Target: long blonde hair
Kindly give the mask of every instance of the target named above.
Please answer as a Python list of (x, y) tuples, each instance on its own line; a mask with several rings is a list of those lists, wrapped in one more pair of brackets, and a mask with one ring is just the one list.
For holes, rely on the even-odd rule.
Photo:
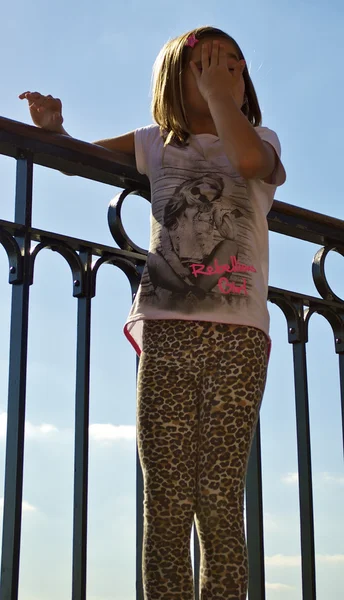
[[(194, 35), (198, 41), (211, 36), (222, 37), (230, 41), (235, 47), (240, 59), (244, 59), (243, 53), (235, 40), (222, 30), (208, 26), (204, 26), (192, 30), (167, 42), (163, 47), (154, 63), (152, 83), (152, 98), (151, 109), (153, 118), (160, 128), (165, 144), (172, 143), (182, 146), (186, 146), (190, 133), (183, 99), (182, 78), (183, 70), (187, 63), (187, 59), (190, 55), (191, 49), (185, 45), (190, 35)], [(262, 116), (255, 90), (246, 65), (243, 74), (245, 89), (245, 102), (241, 110), (255, 128), (261, 124)]]

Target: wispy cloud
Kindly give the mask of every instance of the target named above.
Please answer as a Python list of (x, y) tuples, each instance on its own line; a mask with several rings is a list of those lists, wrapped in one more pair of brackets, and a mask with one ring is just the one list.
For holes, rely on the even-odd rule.
[(344, 564), (344, 554), (328, 555), (321, 554), (317, 554), (316, 557), (317, 561), (321, 563), (330, 564)]
[(50, 424), (44, 424), (37, 426), (34, 425), (27, 421), (25, 425), (25, 433), (26, 437), (34, 438), (39, 437), (50, 435), (50, 434), (58, 432), (58, 429), (54, 426)]
[[(36, 507), (35, 507), (26, 501), (24, 500), (22, 503), (22, 511), (25, 512), (34, 512), (37, 510)], [(4, 503), (4, 498), (0, 498), (0, 510), (2, 513), (3, 509)]]
[(321, 472), (321, 477), (322, 481), (326, 483), (330, 483), (338, 485), (344, 485), (344, 476), (327, 472), (323, 472), (322, 474)]
[(294, 587), (286, 584), (278, 583), (270, 583), (266, 582), (266, 588), (270, 590), (277, 591), (282, 591), (280, 592), (286, 591), (290, 591), (295, 589)]
[[(132, 441), (136, 439), (136, 427), (133, 425), (114, 425), (110, 423), (91, 424), (89, 430), (90, 440), (97, 442), (114, 442), (122, 440)], [(63, 433), (69, 436), (73, 436), (73, 431), (68, 429), (60, 430), (55, 426), (51, 424), (45, 423), (39, 425), (35, 425), (27, 420), (25, 426), (25, 435), (26, 439), (46, 439), (57, 433)], [(7, 420), (7, 413), (3, 411), (0, 415), (0, 440), (6, 438)]]
[[(313, 484), (329, 484), (343, 486), (344, 484), (344, 475), (336, 473), (324, 472), (320, 472), (316, 473), (313, 473)], [(281, 476), (281, 480), (283, 484), (290, 485), (294, 485), (298, 483), (298, 472), (288, 472)]]
[(37, 510), (36, 507), (35, 507), (24, 500), (22, 503), (22, 508), (23, 512), (35, 512)]
[(273, 556), (265, 556), (265, 562), (266, 566), (275, 567), (299, 567), (301, 564), (301, 555), (286, 555), (278, 554)]
[[(271, 567), (301, 567), (301, 555), (286, 555), (278, 554), (273, 556), (265, 556), (265, 562), (266, 566)], [(332, 555), (324, 554), (316, 554), (316, 562), (323, 564), (344, 564), (344, 554), (336, 554)]]
[(291, 485), (298, 483), (298, 473), (296, 472), (290, 472), (281, 477), (281, 481), (286, 484)]
[[(25, 426), (25, 436), (28, 438), (43, 438), (48, 436), (59, 431), (54, 425), (44, 423), (40, 425), (35, 425), (28, 421), (26, 421)], [(7, 423), (7, 413), (3, 411), (0, 415), (0, 439), (4, 439), (6, 437)]]
[(136, 427), (133, 425), (124, 425), (102, 424), (92, 424), (89, 429), (90, 439), (97, 442), (114, 442), (120, 440), (126, 440), (128, 441), (135, 440), (136, 436)]

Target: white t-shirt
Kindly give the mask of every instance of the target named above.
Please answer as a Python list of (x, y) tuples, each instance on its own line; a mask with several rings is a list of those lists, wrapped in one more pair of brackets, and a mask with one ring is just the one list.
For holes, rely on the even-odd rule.
[[(280, 161), (274, 173), (272, 185), (259, 180), (245, 180), (235, 171), (225, 153), (218, 137), (211, 134), (190, 135), (188, 147), (182, 148), (170, 144), (165, 147), (158, 126), (152, 125), (135, 131), (135, 149), (137, 170), (149, 177), (151, 188), (151, 228), (149, 250), (140, 285), (123, 331), (139, 355), (142, 350), (142, 327), (144, 319), (174, 319), (207, 321), (252, 326), (262, 330), (269, 337), (269, 315), (267, 306), (269, 253), (267, 216), (272, 206), (276, 187), (285, 182), (285, 171)], [(280, 144), (276, 133), (265, 127), (255, 127), (262, 140), (269, 142), (280, 157)]]

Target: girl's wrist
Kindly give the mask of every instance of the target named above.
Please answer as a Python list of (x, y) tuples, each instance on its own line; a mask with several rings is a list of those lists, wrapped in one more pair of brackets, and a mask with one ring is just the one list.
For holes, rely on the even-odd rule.
[(218, 111), (227, 113), (235, 111), (240, 108), (232, 93), (227, 90), (220, 94), (214, 93), (209, 94), (207, 101), (208, 105), (210, 111)]
[(54, 128), (44, 128), (47, 130), (53, 133), (56, 133), (62, 135), (70, 136), (67, 131), (66, 131), (62, 125), (61, 126)]

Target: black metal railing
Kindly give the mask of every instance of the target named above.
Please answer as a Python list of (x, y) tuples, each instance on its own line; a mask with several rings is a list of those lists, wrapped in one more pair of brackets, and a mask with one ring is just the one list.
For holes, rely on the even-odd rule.
[[(78, 304), (75, 421), (75, 453), (72, 600), (86, 600), (86, 587), (89, 398), (91, 304), (96, 292), (97, 273), (102, 264), (110, 263), (121, 269), (128, 277), (133, 297), (137, 290), (147, 253), (127, 236), (121, 220), (121, 207), (128, 194), (135, 193), (149, 200), (149, 181), (137, 173), (134, 163), (125, 156), (70, 138), (49, 133), (28, 125), (0, 118), (0, 153), (14, 158), (17, 162), (14, 222), (0, 220), (0, 242), (4, 247), (9, 261), (9, 282), (12, 286), (7, 433), (0, 600), (17, 600), (18, 593), (22, 498), (29, 299), (37, 254), (46, 248), (60, 253), (68, 263), (72, 274), (72, 290)], [(269, 287), (269, 300), (279, 306), (286, 318), (288, 340), (293, 347), (299, 481), (303, 600), (314, 600), (316, 596), (312, 482), (306, 353), (309, 319), (315, 313), (323, 315), (330, 323), (334, 336), (334, 350), (338, 354), (344, 445), (344, 301), (333, 293), (325, 277), (324, 266), (327, 254), (333, 250), (344, 256), (344, 221), (275, 201), (268, 218), (269, 230), (317, 244), (321, 247), (313, 259), (313, 278), (320, 297), (308, 296), (297, 292)], [(31, 227), (33, 164), (41, 165), (125, 189), (109, 206), (108, 218), (110, 230), (119, 248), (99, 244)], [(249, 600), (265, 600), (265, 590), (260, 427), (258, 423), (249, 463), (246, 490), (246, 513), (250, 571)], [(141, 470), (137, 459), (137, 499), (136, 600), (142, 600), (141, 553), (143, 522), (143, 486)], [(195, 539), (195, 583), (198, 598), (197, 584), (199, 565), (198, 543)]]

